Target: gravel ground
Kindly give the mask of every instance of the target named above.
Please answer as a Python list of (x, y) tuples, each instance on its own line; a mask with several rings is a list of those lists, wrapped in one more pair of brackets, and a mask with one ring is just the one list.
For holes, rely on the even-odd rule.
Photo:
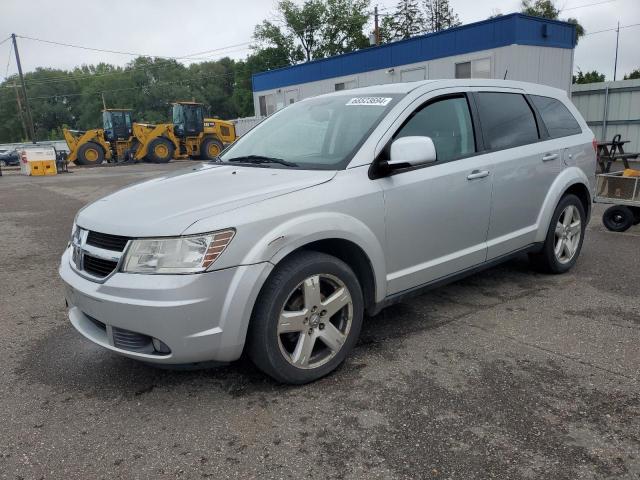
[(132, 182), (186, 165), (176, 164), (87, 169), (48, 178), (22, 177), (10, 172), (0, 179), (0, 346), (4, 360), (0, 365), (0, 479), (172, 478), (509, 479), (640, 478), (640, 226), (620, 235), (605, 231), (600, 222), (601, 207), (597, 207), (576, 269), (562, 277), (531, 273), (524, 257), (394, 306), (365, 321), (361, 341), (344, 366), (329, 377), (308, 386), (291, 387), (275, 384), (244, 360), (225, 367), (196, 371), (166, 371), (115, 356), (83, 339), (67, 322), (57, 266), (76, 211), (85, 203)]

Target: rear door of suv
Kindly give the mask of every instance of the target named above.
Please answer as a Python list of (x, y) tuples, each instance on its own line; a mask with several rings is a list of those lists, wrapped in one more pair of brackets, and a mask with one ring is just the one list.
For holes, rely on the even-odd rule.
[(537, 223), (539, 213), (551, 185), (563, 167), (562, 152), (558, 145), (547, 142), (548, 134), (534, 106), (524, 91), (504, 89), (479, 89), (474, 94), (483, 134), (485, 153), (491, 156), (493, 167), (493, 186), (491, 215), (487, 238), (487, 260), (495, 259), (532, 244), (538, 228)]

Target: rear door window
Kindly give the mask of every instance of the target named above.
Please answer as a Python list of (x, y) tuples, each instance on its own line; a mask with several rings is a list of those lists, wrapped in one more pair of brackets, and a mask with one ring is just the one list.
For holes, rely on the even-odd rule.
[(477, 104), (486, 148), (493, 150), (509, 148), (536, 142), (540, 139), (534, 114), (524, 96), (520, 94), (495, 92), (479, 92), (477, 96)]
[(531, 100), (540, 114), (549, 134), (552, 138), (556, 138), (583, 133), (575, 118), (564, 104), (560, 101), (556, 99), (544, 96), (530, 95)]

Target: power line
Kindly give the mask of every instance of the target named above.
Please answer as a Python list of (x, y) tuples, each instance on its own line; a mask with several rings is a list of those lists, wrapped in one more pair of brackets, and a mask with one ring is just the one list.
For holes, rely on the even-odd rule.
[(610, 3), (617, 1), (618, 0), (607, 0), (602, 2), (587, 4), (573, 7), (560, 9), (562, 10), (560, 11), (566, 11), (571, 10), (584, 8), (594, 6)]
[[(152, 65), (148, 66), (125, 68), (121, 71), (109, 72), (98, 74), (92, 74), (76, 75), (70, 74), (65, 76), (65, 78), (46, 77), (40, 80), (27, 82), (28, 85), (38, 85), (46, 83), (51, 83), (64, 82), (89, 78), (97, 78), (106, 76), (119, 75), (129, 73), (140, 70), (151, 70), (161, 68), (167, 68), (174, 65)], [(155, 56), (158, 58), (169, 60), (176, 60), (180, 59), (187, 60), (203, 60), (212, 59), (215, 57), (225, 56), (237, 52), (247, 50), (246, 46), (254, 42), (249, 41), (194, 53), (177, 57), (169, 57)], [(59, 42), (55, 42), (27, 37), (18, 36), (18, 37), (60, 45), (91, 50), (110, 52), (117, 52), (113, 50), (97, 49), (90, 47), (86, 47)], [(204, 53), (220, 52), (216, 54), (203, 56)], [(153, 56), (151, 55), (139, 54), (138, 56)], [(135, 55), (131, 52), (126, 52), (128, 54)], [(243, 46), (246, 48), (235, 48)], [(125, 52), (118, 52), (124, 54)]]
[[(585, 33), (584, 37), (585, 36), (601, 33), (606, 32), (613, 31), (617, 30), (618, 27), (614, 27), (612, 28), (606, 29), (593, 32)], [(620, 29), (633, 27), (640, 26), (640, 22), (635, 24), (626, 25), (622, 25), (619, 27)]]
[[(50, 77), (40, 80), (35, 80), (27, 81), (27, 86), (39, 85), (53, 83), (58, 83), (74, 81), (81, 81), (87, 79), (92, 79), (118, 75), (123, 75), (133, 73), (138, 71), (142, 71), (146, 72), (169, 68), (178, 66), (175, 64), (162, 64), (158, 65), (152, 65), (137, 67), (133, 67), (129, 68), (125, 67), (121, 70), (103, 73), (87, 74), (80, 75), (66, 74), (64, 78), (56, 78)], [(215, 59), (223, 58), (232, 53), (247, 50), (247, 48), (243, 48), (232, 50), (216, 55), (212, 55), (204, 57), (199, 57), (198, 60)]]
[(61, 46), (93, 51), (140, 57), (152, 57), (175, 60), (192, 58), (204, 54), (228, 48), (236, 47), (244, 45), (248, 45), (252, 42), (250, 41), (224, 47), (197, 52), (181, 56), (166, 56), (143, 53), (114, 50), (91, 47), (48, 40), (31, 37), (27, 36), (17, 35), (18, 37), (34, 41)]

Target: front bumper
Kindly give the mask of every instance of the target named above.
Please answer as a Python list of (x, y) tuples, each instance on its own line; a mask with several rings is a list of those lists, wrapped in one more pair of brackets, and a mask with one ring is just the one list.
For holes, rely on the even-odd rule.
[[(183, 275), (148, 275), (117, 273), (101, 284), (87, 280), (72, 270), (69, 260), (70, 248), (62, 256), (59, 273), (65, 284), (65, 295), (68, 306), (68, 316), (73, 326), (88, 339), (110, 350), (129, 357), (149, 362), (165, 364), (180, 364), (211, 361), (226, 362), (236, 360), (241, 354), (252, 309), (260, 289), (273, 267), (268, 262), (225, 269), (201, 274)], [(140, 348), (140, 342), (128, 342), (129, 337), (138, 340), (146, 338), (160, 340), (171, 352), (165, 353), (148, 348)], [(124, 331), (126, 336), (117, 335)]]

